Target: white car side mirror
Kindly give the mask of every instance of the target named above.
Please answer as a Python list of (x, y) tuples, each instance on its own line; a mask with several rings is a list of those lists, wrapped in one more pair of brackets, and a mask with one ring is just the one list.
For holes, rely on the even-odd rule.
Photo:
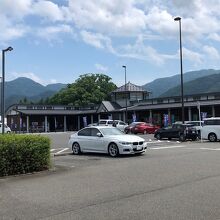
[(103, 137), (103, 136), (99, 131), (97, 134), (98, 137)]

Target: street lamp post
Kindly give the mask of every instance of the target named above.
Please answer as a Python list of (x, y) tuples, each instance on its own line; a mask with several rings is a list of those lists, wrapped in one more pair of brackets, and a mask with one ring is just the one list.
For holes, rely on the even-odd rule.
[(2, 75), (1, 90), (1, 114), (2, 130), (2, 134), (4, 134), (5, 128), (4, 130), (4, 126), (5, 110), (5, 102), (4, 98), (5, 99), (4, 95), (5, 87), (5, 54), (7, 51), (11, 51), (14, 49), (11, 47), (6, 48), (8, 49), (3, 49), (2, 52)]
[(176, 17), (175, 16), (174, 21), (179, 21), (179, 29), (180, 45), (180, 63), (181, 79), (181, 95), (182, 111), (182, 122), (183, 124), (185, 120), (184, 109), (184, 100), (183, 85), (183, 72), (182, 57), (182, 38), (181, 34), (182, 36), (181, 31), (181, 17)]
[(126, 75), (126, 66), (125, 65), (121, 66), (124, 68), (125, 72), (125, 87), (126, 101), (125, 99), (126, 104), (125, 102), (126, 107), (125, 118), (125, 122), (127, 123), (127, 88)]

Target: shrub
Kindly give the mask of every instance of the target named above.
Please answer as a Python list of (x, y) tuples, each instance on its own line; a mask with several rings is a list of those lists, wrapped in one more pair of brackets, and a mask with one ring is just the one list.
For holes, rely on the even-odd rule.
[(50, 163), (50, 142), (49, 138), (36, 135), (11, 135), (6, 134), (4, 135), (0, 135), (0, 176), (19, 174), (27, 173), (44, 170), (49, 169)]

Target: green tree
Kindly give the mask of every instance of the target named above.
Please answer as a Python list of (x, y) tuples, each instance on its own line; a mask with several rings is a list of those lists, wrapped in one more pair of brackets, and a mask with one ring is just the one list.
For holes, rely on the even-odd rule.
[(44, 104), (44, 99), (42, 98), (36, 103), (39, 104)]
[(18, 102), (21, 104), (29, 104), (29, 102), (27, 98), (28, 97), (25, 97)]
[(110, 100), (110, 93), (117, 88), (115, 84), (112, 82), (110, 77), (106, 75), (102, 74), (83, 74), (85, 75), (80, 75), (80, 76), (74, 83), (70, 84), (68, 84), (67, 88), (63, 89), (52, 97), (50, 98), (49, 102), (52, 104), (65, 104), (67, 105), (71, 103), (72, 104), (76, 106), (86, 106), (92, 103), (95, 104), (99, 104), (101, 101), (106, 100)]

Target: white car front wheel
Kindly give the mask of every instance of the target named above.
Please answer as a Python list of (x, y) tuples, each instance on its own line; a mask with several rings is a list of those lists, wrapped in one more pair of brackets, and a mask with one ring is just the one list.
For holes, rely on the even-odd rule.
[(74, 155), (79, 155), (81, 152), (80, 146), (76, 141), (74, 144), (73, 142), (72, 149)]
[(210, 133), (208, 137), (209, 141), (212, 142), (216, 142), (217, 141), (217, 137), (215, 133)]
[(109, 147), (108, 148), (108, 152), (111, 157), (115, 157), (119, 155), (119, 151), (117, 145), (114, 143), (110, 143)]

